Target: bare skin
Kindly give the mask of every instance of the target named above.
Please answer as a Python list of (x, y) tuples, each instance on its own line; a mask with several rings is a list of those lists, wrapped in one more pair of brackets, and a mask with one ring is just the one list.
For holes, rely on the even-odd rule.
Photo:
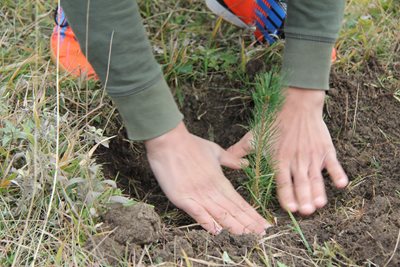
[[(288, 88), (286, 92), (285, 101), (282, 108), (277, 117), (277, 138), (273, 146), (273, 158), (276, 163), (276, 181), (278, 198), (282, 207), (292, 212), (298, 212), (303, 215), (310, 215), (317, 209), (326, 205), (327, 199), (322, 173), (323, 168), (327, 170), (333, 182), (337, 188), (344, 188), (348, 183), (348, 178), (337, 158), (335, 149), (329, 132), (323, 120), (324, 91), (293, 88)], [(251, 152), (252, 133), (248, 132), (240, 141), (227, 150), (237, 157), (243, 157)]]
[[(242, 159), (252, 151), (251, 143), (252, 135), (250, 131), (241, 140), (226, 151), (214, 143), (203, 139), (189, 133), (182, 121), (176, 128), (161, 136), (145, 142), (149, 163), (161, 187), (171, 202), (187, 213), (204, 228), (212, 233), (217, 234), (224, 228), (235, 234), (250, 233), (264, 234), (266, 228), (270, 226), (235, 190), (222, 172), (221, 165), (234, 169), (239, 169), (248, 162)], [(278, 132), (278, 137), (273, 149), (274, 153), (273, 157), (278, 163), (276, 167), (277, 173), (276, 177), (278, 197), (282, 207), (293, 212), (299, 212), (304, 215), (312, 214), (316, 209), (321, 208), (327, 203), (325, 188), (321, 171), (327, 169), (335, 185), (339, 188), (343, 188), (348, 184), (348, 179), (336, 157), (336, 153), (328, 130), (322, 118), (325, 91), (290, 88), (286, 92), (286, 99), (277, 118)]]
[(182, 121), (176, 128), (161, 136), (145, 142), (149, 162), (158, 182), (166, 195), (173, 204), (187, 213), (204, 228), (213, 234), (217, 234), (224, 228), (235, 234), (251, 233), (264, 234), (266, 228), (270, 226), (264, 218), (240, 196), (222, 172), (221, 165), (234, 169), (239, 169), (248, 162), (227, 152), (216, 144), (191, 134), (187, 130)]

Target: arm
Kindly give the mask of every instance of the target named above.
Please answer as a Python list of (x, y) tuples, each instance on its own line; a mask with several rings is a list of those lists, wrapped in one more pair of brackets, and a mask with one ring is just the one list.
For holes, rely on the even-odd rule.
[(323, 0), (319, 1), (307, 0), (289, 0), (287, 19), (284, 31), (285, 31), (286, 40), (282, 70), (283, 74), (286, 79), (286, 85), (292, 87), (323, 90), (329, 90), (329, 76), (331, 65), (331, 53), (338, 34), (343, 16), (344, 6), (344, 0)]
[[(90, 1), (89, 13), (87, 10), (87, 1), (77, 0), (63, 1), (63, 7), (70, 23), (80, 43), (83, 52), (88, 51), (86, 55), (99, 77), (105, 84), (107, 80), (106, 90), (117, 106), (120, 114), (124, 121), (128, 136), (131, 140), (147, 140), (161, 135), (176, 127), (183, 117), (176, 105), (168, 86), (163, 78), (163, 74), (151, 51), (151, 47), (145, 32), (136, 2), (127, 0), (109, 2), (111, 1)], [(87, 34), (89, 40), (86, 40), (86, 28), (90, 29)], [(108, 57), (111, 49), (110, 63)]]
[[(324, 206), (327, 202), (324, 183), (321, 171), (327, 169), (335, 185), (339, 188), (345, 187), (349, 181), (336, 156), (336, 152), (329, 133), (322, 116), (325, 92), (329, 87), (329, 78), (332, 48), (337, 37), (343, 14), (344, 0), (323, 0), (319, 1), (307, 0), (289, 0), (288, 7), (287, 23), (285, 27), (286, 43), (282, 70), (287, 89), (284, 91), (285, 101), (277, 117), (277, 139), (272, 145), (273, 157), (277, 163), (276, 168), (276, 181), (278, 198), (282, 207), (293, 212), (298, 211), (302, 214), (307, 215)], [(236, 144), (229, 149), (235, 156), (244, 157), (251, 149), (252, 135), (250, 131)]]
[[(136, 2), (132, 0), (123, 0), (115, 1), (101, 0), (91, 1), (89, 13), (87, 10), (87, 0), (71, 0), (63, 2), (63, 8), (84, 52), (86, 43), (87, 13), (89, 16), (87, 50), (86, 55), (100, 78), (106, 85), (108, 93), (116, 104), (125, 124), (130, 140), (145, 140), (148, 160), (159, 184), (171, 202), (186, 212), (208, 231), (216, 234), (221, 230), (221, 226), (237, 234), (252, 232), (263, 233), (268, 224), (234, 189), (222, 172), (221, 165), (237, 169), (243, 164), (243, 160), (228, 153), (216, 144), (200, 138), (189, 133), (182, 121), (182, 116), (176, 105), (159, 67), (152, 54), (150, 45), (144, 30)], [(108, 63), (110, 47), (111, 53), (109, 68)]]

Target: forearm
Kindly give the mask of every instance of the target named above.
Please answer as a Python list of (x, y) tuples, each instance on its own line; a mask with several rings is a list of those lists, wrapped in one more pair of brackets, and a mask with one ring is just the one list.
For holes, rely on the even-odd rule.
[(307, 0), (289, 0), (287, 19), (285, 26), (285, 34), (286, 40), (283, 64), (283, 73), (287, 86), (312, 89), (329, 89), (329, 76), (331, 64), (331, 55), (334, 44), (339, 32), (344, 10), (345, 0), (323, 0), (319, 1)]
[(144, 29), (136, 1), (130, 0), (109, 1), (105, 0), (90, 1), (89, 10), (87, 0), (69, 0), (62, 3), (69, 22), (80, 43), (83, 52), (87, 52), (86, 56), (102, 81), (106, 86), (106, 90), (116, 104), (125, 123), (129, 138), (136, 140), (146, 140), (160, 135), (172, 129), (182, 120), (182, 116), (177, 107), (167, 85), (164, 80), (162, 72), (152, 53), (150, 44)]

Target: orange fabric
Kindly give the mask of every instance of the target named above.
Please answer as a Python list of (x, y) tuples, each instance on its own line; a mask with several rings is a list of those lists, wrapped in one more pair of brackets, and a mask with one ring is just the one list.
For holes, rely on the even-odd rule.
[[(255, 15), (255, 9), (257, 9), (261, 12), (267, 17), (267, 14), (257, 5), (255, 0), (224, 0), (225, 3), (232, 12), (237, 16), (244, 22), (249, 25), (254, 25), (254, 21), (258, 18)], [(254, 34), (255, 34), (257, 40), (262, 41), (263, 37), (262, 33), (257, 29)], [(332, 62), (335, 62), (337, 58), (337, 52), (335, 48), (333, 48), (331, 58)], [(270, 4), (265, 0), (262, 0), (269, 8)], [(263, 25), (264, 24), (262, 21), (258, 21)]]
[[(60, 28), (61, 32), (59, 62), (62, 69), (75, 77), (80, 77), (85, 76), (91, 79), (98, 80), (98, 77), (93, 68), (82, 52), (79, 44), (70, 26), (64, 28)], [(256, 1), (252, 0), (225, 0), (225, 2), (231, 11), (247, 24), (252, 25), (254, 24), (255, 14), (254, 10), (257, 8)], [(57, 45), (59, 34), (57, 25), (55, 26), (51, 38), (51, 47), (52, 59), (56, 62), (57, 54)], [(331, 58), (334, 63), (337, 58), (337, 53), (335, 48), (333, 48)], [(258, 40), (263, 40), (263, 35), (257, 30), (254, 34)]]
[[(266, 15), (259, 7), (260, 6), (256, 5), (256, 1), (254, 0), (224, 0), (225, 3), (232, 12), (237, 16), (244, 22), (249, 25), (254, 25), (254, 21), (256, 18), (254, 10), (257, 8), (261, 11)], [(262, 33), (258, 30), (257, 29), (254, 33), (256, 38), (258, 41), (262, 41), (263, 37)], [(267, 5), (268, 6), (270, 5), (266, 2), (268, 1), (264, 1)]]
[(224, 0), (225, 3), (232, 12), (248, 25), (252, 25), (254, 21), (254, 9), (256, 5), (254, 0), (249, 1), (247, 0)]
[(334, 63), (336, 61), (337, 57), (337, 50), (334, 48), (333, 47), (331, 58), (332, 63)]
[(58, 39), (60, 35), (60, 46), (59, 61), (60, 67), (71, 75), (75, 77), (80, 77), (85, 76), (91, 79), (98, 80), (98, 77), (90, 63), (87, 60), (80, 48), (80, 46), (71, 28), (70, 27), (60, 28), (61, 36), (58, 31), (58, 26), (55, 26), (51, 38), (51, 48), (52, 58), (56, 63), (57, 55)]

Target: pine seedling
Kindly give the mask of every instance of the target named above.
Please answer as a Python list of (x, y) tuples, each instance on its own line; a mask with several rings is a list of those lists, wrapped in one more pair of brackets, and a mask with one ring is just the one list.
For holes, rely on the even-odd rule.
[(282, 86), (281, 78), (273, 69), (269, 72), (257, 76), (252, 98), (254, 103), (254, 108), (250, 125), (253, 135), (253, 141), (252, 145), (254, 152), (248, 158), (249, 162), (249, 166), (244, 169), (249, 178), (248, 187), (254, 201), (263, 211), (264, 215), (269, 215), (265, 208), (271, 199), (271, 194), (273, 187), (273, 164), (271, 156), (271, 145), (273, 144), (276, 130), (274, 124), (277, 112), (280, 108), (283, 101), (283, 97), (281, 92)]

